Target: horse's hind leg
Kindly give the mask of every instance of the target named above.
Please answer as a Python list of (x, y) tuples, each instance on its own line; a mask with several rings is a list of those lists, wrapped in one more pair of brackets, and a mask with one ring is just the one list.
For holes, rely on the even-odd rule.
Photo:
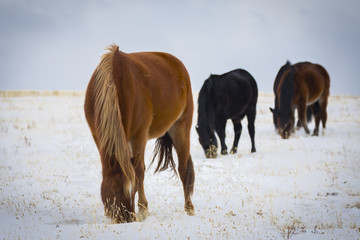
[(311, 107), (313, 113), (315, 117), (315, 127), (313, 132), (313, 136), (318, 136), (319, 132), (319, 126), (321, 118), (321, 111), (320, 107), (319, 102), (315, 102)]
[(315, 128), (313, 134), (313, 136), (317, 136), (319, 135), (319, 131), (320, 119), (322, 122), (323, 128), (326, 128), (327, 114), (327, 109), (326, 111), (327, 105), (327, 100), (324, 100), (320, 99), (319, 101), (314, 104), (313, 113), (314, 111), (315, 119)]
[(237, 148), (239, 140), (241, 135), (242, 129), (241, 118), (237, 119), (232, 119), (232, 120), (234, 127), (234, 135), (235, 133), (234, 139), (233, 146), (230, 152), (232, 154), (238, 153), (237, 152)]
[(247, 110), (246, 117), (247, 115), (248, 125), (248, 130), (251, 140), (251, 153), (256, 152), (255, 143), (255, 123), (256, 111), (256, 107), (251, 107)]
[(321, 119), (323, 128), (326, 128), (327, 116), (327, 100), (328, 99), (324, 100), (320, 103)]
[(176, 150), (178, 158), (178, 170), (183, 186), (185, 201), (185, 210), (188, 215), (194, 215), (194, 207), (191, 200), (191, 196), (193, 192), (195, 177), (194, 166), (190, 154), (190, 132), (191, 122), (185, 121), (177, 121), (169, 131), (169, 133), (173, 141), (174, 146)]

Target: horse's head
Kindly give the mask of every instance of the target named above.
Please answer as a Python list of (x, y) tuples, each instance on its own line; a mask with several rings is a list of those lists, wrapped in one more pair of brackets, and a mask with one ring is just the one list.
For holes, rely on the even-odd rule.
[(283, 139), (287, 139), (289, 138), (291, 133), (294, 132), (294, 115), (292, 111), (283, 113), (284, 112), (279, 112), (278, 110), (276, 114), (277, 118), (277, 124), (276, 124), (278, 132)]
[(199, 142), (201, 145), (205, 153), (206, 158), (216, 158), (217, 156), (217, 141), (216, 137), (214, 133), (214, 128), (210, 127), (211, 126), (206, 126), (203, 124), (199, 124), (196, 126), (196, 130), (199, 136)]
[[(275, 95), (275, 109), (272, 110), (273, 114), (273, 119), (275, 127), (278, 131), (282, 138), (285, 139), (289, 138), (290, 134), (294, 129), (294, 106), (293, 102), (294, 88), (294, 77), (296, 73), (296, 68), (291, 68), (283, 73), (279, 81), (278, 81), (276, 89), (274, 89)], [(285, 66), (281, 67), (285, 69)]]
[(277, 122), (278, 116), (277, 101), (279, 93), (278, 94), (278, 89), (280, 81), (286, 71), (290, 69), (292, 65), (291, 64), (288, 60), (279, 70), (276, 76), (274, 83), (273, 89), (275, 96), (275, 105), (274, 109), (270, 108), (271, 113), (272, 111), (273, 117), (273, 121), (275, 129), (276, 131), (278, 128)]
[(214, 75), (210, 75), (210, 76), (204, 83), (199, 93), (198, 102), (198, 123), (196, 127), (196, 130), (199, 136), (199, 141), (204, 151), (207, 158), (217, 158), (217, 140), (214, 133), (215, 118), (215, 114), (214, 107), (212, 101), (212, 95), (213, 79)]
[(105, 214), (110, 217), (116, 223), (132, 222), (136, 220), (135, 213), (135, 194), (137, 191), (137, 182), (125, 184), (123, 183), (126, 181), (124, 175), (120, 172), (118, 172), (105, 177), (104, 178), (101, 187), (101, 195), (105, 210)]

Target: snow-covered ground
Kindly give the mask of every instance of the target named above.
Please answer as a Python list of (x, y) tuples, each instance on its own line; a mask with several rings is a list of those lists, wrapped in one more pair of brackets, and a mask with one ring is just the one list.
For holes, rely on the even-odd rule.
[[(273, 105), (273, 95), (260, 93), (258, 103), (256, 125), (256, 153), (251, 154), (246, 118), (243, 122), (243, 130), (237, 154), (211, 159), (205, 158), (194, 127), (191, 134), (191, 152), (195, 167), (196, 178), (193, 199), (196, 216), (187, 216), (183, 209), (184, 201), (181, 181), (170, 172), (153, 174), (154, 165), (146, 173), (145, 188), (149, 205), (149, 215), (144, 221), (125, 224), (113, 224), (104, 216), (103, 207), (100, 197), (101, 165), (98, 152), (92, 138), (83, 113), (84, 92), (0, 92), (0, 239), (193, 239), (360, 239), (360, 97), (342, 96), (331, 96), (329, 100), (327, 130), (320, 130), (320, 137), (307, 136), (302, 129), (285, 141), (274, 130), (269, 107)], [(154, 140), (148, 142), (146, 150), (146, 162), (149, 167), (154, 145)], [(227, 144), (230, 149), (233, 139), (232, 123), (228, 122), (227, 131)], [(193, 126), (197, 119), (195, 110)], [(315, 128), (313, 122), (309, 128)]]

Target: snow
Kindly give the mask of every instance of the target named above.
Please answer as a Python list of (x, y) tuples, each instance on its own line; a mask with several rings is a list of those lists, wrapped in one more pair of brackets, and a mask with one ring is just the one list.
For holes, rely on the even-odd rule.
[[(287, 140), (283, 140), (274, 130), (269, 107), (273, 105), (273, 94), (259, 93), (256, 123), (256, 153), (252, 154), (246, 119), (243, 120), (243, 130), (237, 154), (221, 156), (216, 159), (206, 159), (194, 128), (191, 133), (191, 151), (196, 173), (193, 201), (196, 216), (188, 216), (184, 210), (184, 200), (181, 180), (168, 171), (154, 174), (154, 165), (147, 170), (145, 180), (145, 190), (149, 205), (149, 215), (144, 221), (125, 224), (113, 224), (105, 215), (100, 197), (101, 165), (98, 152), (92, 138), (83, 113), (84, 92), (0, 92), (0, 239), (204, 239), (360, 239), (360, 96), (331, 96), (329, 100), (327, 129), (320, 131), (320, 137), (307, 136), (302, 128)], [(149, 167), (154, 146), (154, 139), (147, 143), (145, 159)], [(233, 127), (229, 120), (226, 131), (228, 149), (233, 144)], [(195, 109), (193, 124), (198, 120)], [(196, 108), (197, 95), (193, 94)], [(314, 128), (313, 121), (309, 127)]]

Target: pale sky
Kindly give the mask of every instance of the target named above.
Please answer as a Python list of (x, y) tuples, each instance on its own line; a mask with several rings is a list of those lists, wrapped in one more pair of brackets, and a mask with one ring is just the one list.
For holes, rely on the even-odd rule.
[(115, 42), (123, 52), (150, 51), (163, 51), (171, 53), (181, 60), (189, 71), (194, 91), (199, 91), (204, 81), (211, 74), (221, 74), (237, 68), (245, 68), (255, 77), (260, 92), (272, 92), (272, 87), (277, 71), (288, 59), (293, 63), (301, 61), (309, 61), (323, 65), (329, 72), (331, 80), (330, 94), (360, 95), (360, 1), (356, 0), (256, 0), (244, 1), (187, 0), (183, 1), (173, 0), (119, 0), (64, 0), (60, 1), (38, 0), (0, 0), (0, 90), (85, 90), (88, 82), (106, 47)]

